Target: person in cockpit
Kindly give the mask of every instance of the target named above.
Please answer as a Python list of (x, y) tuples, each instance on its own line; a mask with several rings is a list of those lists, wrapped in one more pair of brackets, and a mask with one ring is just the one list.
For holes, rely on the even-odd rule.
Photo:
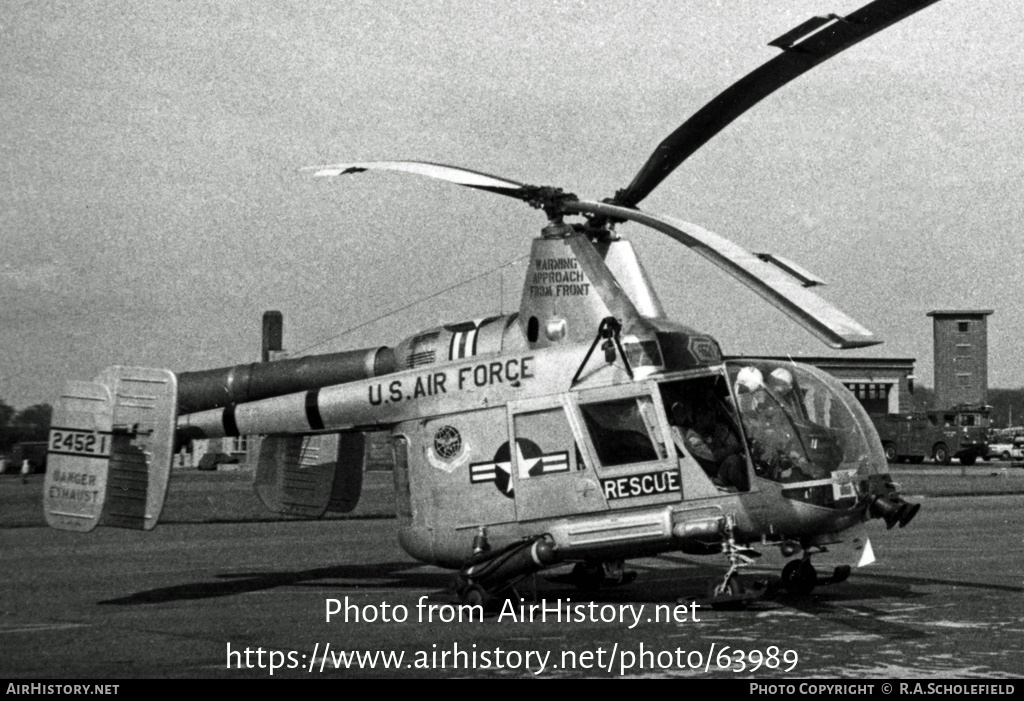
[(781, 397), (760, 387), (754, 394), (752, 408), (746, 418), (746, 426), (751, 445), (751, 454), (755, 464), (755, 471), (763, 477), (779, 482), (798, 482), (810, 479), (813, 471), (795, 427), (784, 408), (785, 396)]
[(691, 455), (711, 478), (715, 486), (725, 488), (733, 487), (741, 491), (748, 491), (749, 485), (742, 446), (738, 437), (726, 422), (719, 420), (712, 405), (702, 403), (695, 406), (689, 402), (679, 401), (671, 407), (673, 440), (682, 453)]

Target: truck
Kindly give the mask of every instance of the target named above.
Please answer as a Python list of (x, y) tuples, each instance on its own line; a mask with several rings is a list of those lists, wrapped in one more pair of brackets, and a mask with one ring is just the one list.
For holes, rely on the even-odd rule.
[(936, 464), (947, 465), (955, 458), (968, 467), (987, 455), (990, 418), (990, 406), (961, 405), (953, 408), (901, 414), (876, 415), (872, 417), (888, 461), (892, 463), (907, 462), (918, 464), (930, 456)]

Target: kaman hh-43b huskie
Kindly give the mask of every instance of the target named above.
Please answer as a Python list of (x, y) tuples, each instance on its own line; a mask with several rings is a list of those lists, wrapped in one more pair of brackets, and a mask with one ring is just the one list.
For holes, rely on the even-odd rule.
[(630, 221), (666, 234), (727, 271), (833, 348), (854, 348), (879, 343), (870, 332), (807, 289), (822, 281), (778, 256), (755, 255), (698, 226), (636, 209), (641, 200), (700, 146), (765, 96), (819, 63), (935, 1), (877, 0), (845, 17), (814, 17), (769, 43), (783, 52), (717, 96), (663, 141), (628, 186), (603, 202), (450, 166), (406, 161), (346, 163), (310, 169), (319, 177), (381, 170), (409, 172), (516, 199), (542, 210), (549, 220), (532, 246), (519, 312), (421, 330), (396, 345), (195, 372), (113, 366), (90, 382), (69, 382), (55, 407), (44, 496), (46, 518), (52, 527), (86, 532), (98, 525), (151, 529), (160, 517), (175, 451), (182, 442), (201, 437), (262, 435), (254, 485), (263, 502), (275, 512), (311, 517), (353, 509), (360, 495), (366, 431), (390, 430), (400, 545), (415, 559), (458, 570), (459, 593), (466, 602), (481, 603), (527, 575), (559, 564), (576, 563), (572, 574), (581, 587), (622, 580), (624, 559), (671, 551), (728, 556), (728, 571), (711, 585), (710, 596), (727, 601), (745, 595), (737, 570), (751, 561), (750, 543), (777, 544), (791, 559), (782, 572), (783, 584), (795, 593), (845, 578), (849, 567), (819, 579), (810, 558), (862, 522), (879, 517), (890, 527), (907, 525), (920, 506), (902, 500), (886, 474), (886, 457), (870, 419), (854, 397), (834, 378), (808, 365), (758, 360), (725, 362), (715, 337), (669, 320), (632, 247), (616, 229)]

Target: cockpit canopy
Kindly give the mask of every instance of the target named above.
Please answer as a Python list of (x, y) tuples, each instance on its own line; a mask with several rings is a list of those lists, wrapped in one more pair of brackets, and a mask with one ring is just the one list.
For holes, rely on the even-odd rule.
[(821, 494), (813, 493), (815, 485), (808, 487), (805, 499), (817, 503), (836, 502), (856, 497), (857, 478), (875, 474), (886, 462), (878, 436), (865, 410), (841, 383), (831, 376), (811, 366), (763, 360), (727, 362), (727, 370), (737, 410), (746, 438), (755, 473), (761, 477), (783, 483), (812, 483), (818, 480)]

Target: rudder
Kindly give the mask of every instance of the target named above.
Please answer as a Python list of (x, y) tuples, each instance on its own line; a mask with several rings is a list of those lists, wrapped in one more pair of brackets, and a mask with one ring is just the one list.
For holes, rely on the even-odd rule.
[(48, 471), (44, 483), (44, 510), (48, 525), (57, 529), (86, 532), (99, 525), (148, 530), (156, 525), (165, 501), (174, 446), (177, 397), (175, 375), (167, 370), (115, 366), (107, 369), (93, 382), (69, 382), (54, 408), (49, 441)]
[(326, 512), (348, 512), (356, 507), (361, 493), (365, 437), (359, 433), (276, 436), (262, 437), (254, 485), (256, 493), (267, 508), (277, 513), (319, 519)]

